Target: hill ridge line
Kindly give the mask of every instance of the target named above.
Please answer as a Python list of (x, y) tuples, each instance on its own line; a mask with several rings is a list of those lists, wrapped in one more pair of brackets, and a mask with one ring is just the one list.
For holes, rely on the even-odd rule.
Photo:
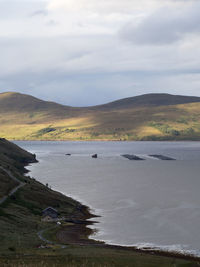
[[(153, 99), (163, 100), (162, 101), (162, 103), (154, 103), (154, 105), (174, 105), (179, 104), (200, 102), (200, 97), (196, 96), (181, 95), (165, 93), (150, 93), (133, 96), (123, 98), (115, 100), (100, 104), (87, 106), (73, 106), (65, 104), (62, 104), (58, 102), (51, 100), (44, 100), (32, 95), (11, 91), (7, 91), (9, 92), (4, 92), (0, 93), (0, 102), (2, 97), (7, 97), (7, 98), (11, 97), (11, 98), (15, 96), (23, 98), (29, 98), (36, 101), (40, 101), (42, 103), (57, 105), (61, 106), (65, 108), (80, 109), (95, 109), (103, 107), (108, 108), (111, 104), (112, 106), (116, 104), (119, 106), (119, 102), (126, 104), (130, 101), (132, 102), (132, 101), (137, 105), (141, 105), (144, 103), (141, 101), (145, 100), (145, 105), (152, 104)], [(176, 102), (171, 104), (167, 102), (165, 104), (165, 100), (167, 101), (175, 99), (180, 99), (180, 100)]]

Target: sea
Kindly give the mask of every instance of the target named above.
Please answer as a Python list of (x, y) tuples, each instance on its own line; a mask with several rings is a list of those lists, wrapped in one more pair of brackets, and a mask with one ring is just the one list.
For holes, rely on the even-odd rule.
[[(99, 215), (98, 222), (90, 227), (96, 230), (91, 238), (104, 241), (109, 244), (137, 247), (141, 249), (150, 249), (170, 251), (200, 256), (200, 235), (199, 231), (200, 223), (200, 142), (99, 142), (41, 141), (17, 141), (16, 144), (29, 151), (35, 153), (39, 162), (28, 166), (30, 176), (60, 192), (77, 200), (90, 207), (92, 213)], [(130, 160), (122, 156), (123, 154), (136, 155), (144, 160)], [(175, 160), (164, 160), (151, 155), (160, 155), (172, 158)], [(97, 154), (97, 158), (92, 158), (92, 154)]]

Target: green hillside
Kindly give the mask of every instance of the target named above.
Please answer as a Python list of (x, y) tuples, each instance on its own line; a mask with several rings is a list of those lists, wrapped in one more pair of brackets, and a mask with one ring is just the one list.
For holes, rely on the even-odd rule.
[[(87, 210), (83, 205), (81, 209), (80, 203), (52, 190), (48, 187), (27, 176), (24, 176), (25, 171), (24, 167), (29, 163), (37, 162), (34, 155), (29, 153), (12, 143), (11, 143), (4, 139), (0, 139), (0, 230), (0, 254), (8, 251), (10, 246), (20, 250), (20, 248), (32, 248), (40, 242), (37, 236), (37, 230), (42, 229), (46, 224), (41, 222), (41, 218), (42, 210), (49, 206), (56, 208), (64, 216), (83, 218), (87, 217), (89, 214)], [(20, 184), (22, 183), (22, 187), (12, 195), (9, 196), (9, 193)], [(2, 201), (3, 197), (7, 197), (3, 203)], [(16, 180), (11, 179), (13, 176)], [(20, 245), (19, 242), (19, 237), (20, 239)]]
[(0, 198), (4, 197), (6, 195), (15, 187), (19, 184), (17, 181), (12, 180), (9, 176), (2, 168), (4, 168), (15, 171), (20, 173), (25, 171), (24, 166), (27, 163), (31, 162), (35, 162), (35, 157), (29, 153), (16, 146), (16, 145), (11, 143), (4, 139), (0, 139)]
[(15, 93), (2, 93), (0, 96), (0, 136), (12, 140), (200, 140), (200, 97), (179, 96), (164, 94), (150, 94), (128, 98), (116, 101), (103, 105), (89, 107), (77, 108), (40, 100), (32, 96)]

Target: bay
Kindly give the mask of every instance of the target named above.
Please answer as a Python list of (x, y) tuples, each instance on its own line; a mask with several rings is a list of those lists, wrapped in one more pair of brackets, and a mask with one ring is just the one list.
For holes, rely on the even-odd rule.
[[(148, 247), (172, 251), (178, 251), (200, 255), (200, 237), (199, 233), (200, 215), (200, 142), (71, 142), (19, 141), (15, 143), (36, 155), (39, 163), (29, 166), (30, 175), (45, 184), (48, 183), (52, 188), (76, 199), (89, 206), (95, 214), (100, 215), (98, 219), (99, 223), (92, 226), (98, 231), (92, 238), (105, 241), (110, 244), (127, 245), (133, 245), (141, 248)], [(133, 154), (146, 159), (142, 161), (131, 161), (121, 156), (123, 154)], [(150, 157), (151, 154), (159, 154), (177, 159), (172, 161), (160, 160)], [(98, 153), (98, 159), (93, 159), (90, 155)], [(66, 156), (68, 152), (72, 156)]]

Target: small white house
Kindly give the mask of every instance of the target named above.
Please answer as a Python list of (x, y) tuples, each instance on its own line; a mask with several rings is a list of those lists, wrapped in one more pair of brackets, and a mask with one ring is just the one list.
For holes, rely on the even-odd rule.
[(49, 208), (44, 209), (42, 213), (42, 221), (47, 222), (54, 222), (58, 220), (58, 211), (55, 209), (51, 207), (47, 207)]

